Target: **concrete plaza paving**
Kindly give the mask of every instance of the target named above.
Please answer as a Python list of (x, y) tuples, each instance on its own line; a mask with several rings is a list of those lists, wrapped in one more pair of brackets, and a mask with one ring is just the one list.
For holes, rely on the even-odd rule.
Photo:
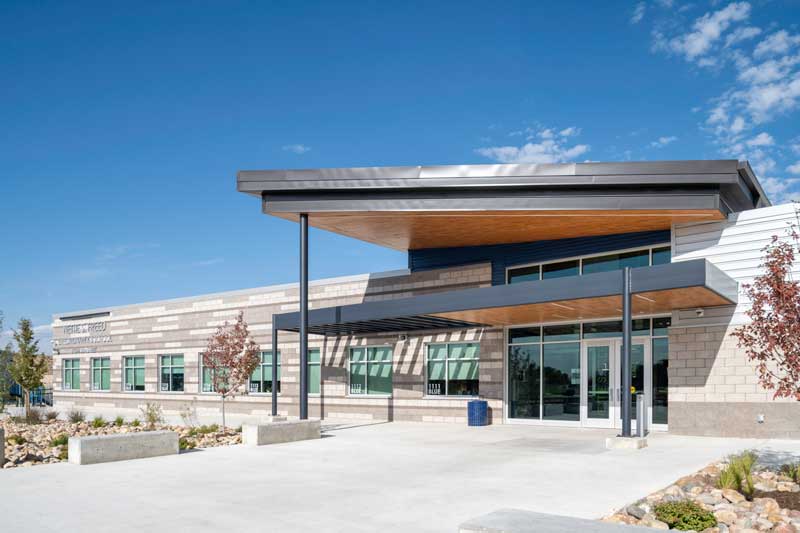
[(648, 449), (606, 451), (603, 440), (614, 431), (566, 429), (511, 425), (476, 428), (438, 424), (389, 423), (328, 428), (323, 439), (251, 448), (239, 446), (203, 450), (181, 455), (86, 466), (60, 464), (0, 470), (0, 521), (3, 530), (124, 531), (243, 531), (453, 532), (466, 520), (504, 507), (596, 519), (721, 457), (745, 448), (765, 449), (773, 457), (800, 456), (800, 441), (778, 441), (682, 437), (663, 434), (651, 435)]

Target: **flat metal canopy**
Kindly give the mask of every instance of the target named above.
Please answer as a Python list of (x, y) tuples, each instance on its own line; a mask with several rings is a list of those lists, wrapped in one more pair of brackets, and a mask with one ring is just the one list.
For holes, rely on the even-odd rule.
[[(309, 333), (324, 335), (353, 335), (369, 333), (498, 326), (543, 322), (617, 317), (622, 314), (623, 277), (622, 270), (587, 275), (445, 292), (400, 299), (385, 300), (310, 310), (308, 315)], [(679, 309), (737, 304), (738, 283), (703, 258), (689, 261), (630, 269), (633, 315), (657, 314)], [(276, 330), (299, 331), (299, 312), (272, 315)]]

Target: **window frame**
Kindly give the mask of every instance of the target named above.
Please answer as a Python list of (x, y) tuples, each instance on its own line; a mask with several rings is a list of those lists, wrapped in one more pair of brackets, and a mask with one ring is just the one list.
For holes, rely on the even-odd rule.
[[(392, 398), (394, 389), (394, 345), (386, 344), (374, 344), (362, 346), (347, 346), (347, 392), (346, 397), (359, 398)], [(368, 349), (389, 348), (391, 351), (391, 357), (389, 361), (391, 365), (391, 375), (392, 391), (388, 393), (353, 393), (351, 390), (351, 369), (352, 359), (351, 355), (353, 350), (364, 350), (365, 378), (364, 384), (366, 391), (369, 391), (369, 360)], [(387, 361), (373, 361), (373, 363), (384, 363)]]
[[(163, 353), (157, 355), (158, 361), (157, 360), (158, 368), (158, 393), (165, 394), (182, 394), (186, 392), (186, 355), (183, 353)], [(169, 385), (170, 389), (166, 390), (163, 389), (163, 379), (162, 381), (164, 367), (163, 362), (164, 357), (174, 357), (179, 356), (183, 358), (183, 365), (175, 365), (171, 364), (171, 358), (170, 361), (170, 365), (166, 368), (170, 368), (170, 378)], [(171, 380), (173, 373), (172, 368), (183, 368), (184, 381), (182, 390), (171, 390), (172, 385)]]
[[(62, 376), (61, 391), (80, 391), (80, 386), (81, 382), (80, 375), (81, 367), (80, 358), (64, 358), (62, 361)], [(72, 374), (72, 378), (77, 371), (77, 385), (70, 388), (65, 388), (66, 380), (65, 378), (68, 371)], [(70, 368), (65, 367), (67, 362), (70, 362)], [(77, 362), (77, 367), (72, 366), (72, 362)], [(70, 380), (70, 384), (75, 384), (75, 380)]]
[[(146, 372), (146, 357), (143, 355), (134, 355), (132, 356), (124, 356), (122, 362), (122, 392), (131, 393), (142, 394), (146, 392), (146, 374), (144, 374), (144, 380), (142, 386), (145, 387), (141, 390), (127, 389), (127, 370), (133, 370), (134, 374), (134, 387), (135, 385), (135, 370), (140, 368), (145, 372)], [(128, 366), (128, 361), (130, 360), (134, 361), (137, 359), (142, 359), (142, 365), (140, 366), (132, 365), (134, 366)]]
[[(480, 363), (481, 345), (480, 341), (456, 341), (454, 342), (447, 341), (443, 342), (431, 342), (425, 344), (425, 382), (424, 399), (464, 399), (468, 400), (480, 398)], [(478, 357), (461, 359), (452, 358), (457, 361), (462, 361), (466, 360), (470, 361), (474, 360), (478, 362), (478, 394), (474, 395), (449, 395), (449, 385), (450, 377), (449, 373), (450, 351), (450, 346), (455, 345), (467, 345), (474, 344), (478, 346)], [(428, 390), (429, 378), (429, 360), (430, 348), (444, 345), (446, 350), (445, 363), (445, 394), (441, 395), (437, 395), (429, 394)]]
[[(310, 356), (307, 364), (308, 368), (308, 374), (310, 378), (310, 366), (316, 366), (320, 368), (319, 373), (318, 392), (311, 392), (312, 383), (310, 379), (308, 384), (309, 386), (309, 390), (308, 394), (313, 397), (317, 397), (321, 396), (322, 390), (322, 348), (316, 347), (308, 348), (309, 356), (312, 351), (316, 350), (319, 354), (319, 358), (317, 362), (312, 362)], [(349, 359), (349, 352), (348, 357)]]
[[(270, 383), (271, 381), (271, 372), (272, 364), (271, 360), (272, 354), (272, 349), (268, 350), (259, 350), (259, 357), (261, 358), (263, 354), (270, 354), (270, 358), (269, 363), (264, 363), (260, 361), (258, 366), (262, 373), (261, 383), (263, 389), (264, 377), (264, 368), (270, 368)], [(273, 391), (259, 392), (254, 392), (250, 390), (250, 385), (252, 378), (252, 373), (249, 379), (248, 377), (247, 388), (247, 394), (255, 396), (266, 396), (271, 397)], [(280, 370), (282, 369), (281, 352), (280, 348), (277, 352), (277, 358), (279, 373), (279, 380), (278, 378), (279, 388), (276, 395), (281, 396), (280, 384), (281, 380)]]
[[(653, 250), (657, 249), (668, 248), (672, 251), (672, 246), (670, 242), (656, 244), (629, 248), (610, 250), (597, 253), (573, 256), (542, 261), (518, 264), (505, 267), (505, 284), (510, 284), (510, 272), (517, 269), (535, 267), (539, 267), (539, 281), (543, 280), (544, 265), (573, 261), (578, 260), (578, 272), (577, 276), (583, 276), (583, 260), (593, 258), (616, 254), (621, 254), (645, 250), (648, 250), (648, 266), (653, 266)], [(574, 277), (572, 276), (563, 276), (566, 277)]]
[[(90, 390), (93, 392), (111, 392), (111, 358), (107, 356), (104, 357), (92, 357), (90, 360)], [(108, 363), (107, 367), (100, 366), (98, 369), (101, 373), (100, 383), (102, 388), (102, 375), (103, 371), (108, 371), (108, 381), (109, 385), (107, 389), (101, 388), (95, 388), (94, 371), (95, 373), (95, 361), (102, 361), (107, 359)]]

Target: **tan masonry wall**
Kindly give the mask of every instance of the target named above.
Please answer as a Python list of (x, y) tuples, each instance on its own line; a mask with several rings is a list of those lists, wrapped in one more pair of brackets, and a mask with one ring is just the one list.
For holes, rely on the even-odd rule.
[(674, 327), (670, 329), (669, 378), (669, 432), (681, 434), (716, 436), (800, 438), (800, 402), (792, 399), (773, 399), (773, 393), (760, 387), (756, 365), (747, 360), (744, 349), (738, 347), (737, 340), (730, 335), (735, 326), (722, 325), (692, 327)]
[[(57, 409), (65, 411), (77, 406), (89, 413), (134, 417), (146, 402), (159, 402), (168, 417), (176, 417), (182, 412), (192, 412), (201, 420), (219, 416), (220, 403), (217, 395), (199, 392), (199, 355), (204, 349), (206, 340), (216, 327), (243, 310), (253, 337), (263, 350), (271, 350), (271, 314), (298, 310), (296, 285), (239, 291), (109, 309), (112, 316), (78, 321), (54, 320), (54, 340), (66, 338), (65, 325), (104, 322), (111, 342), (100, 345), (62, 345), (54, 357), (54, 396)], [(425, 352), (427, 344), (433, 342), (476, 341), (481, 342), (480, 395), (489, 401), (495, 423), (502, 420), (503, 330), (470, 329), (456, 331), (416, 332), (402, 342), (398, 333), (368, 337), (335, 337), (309, 336), (309, 348), (320, 348), (322, 356), (322, 376), (321, 393), (309, 397), (309, 415), (328, 419), (466, 422), (466, 399), (425, 397)], [(374, 300), (392, 299), (445, 290), (490, 286), (490, 265), (483, 264), (430, 271), (382, 276), (364, 276), (312, 283), (309, 293), (311, 309)], [(391, 398), (348, 396), (347, 354), (349, 346), (392, 344), (394, 393)], [(299, 346), (296, 333), (279, 332), (279, 348), (281, 355), (281, 390), (278, 412), (295, 417), (298, 413)], [(184, 393), (158, 392), (158, 355), (183, 353), (185, 368)], [(270, 394), (246, 394), (226, 403), (226, 412), (245, 417), (267, 416), (271, 411)], [(123, 392), (123, 357), (145, 356), (145, 392)], [(111, 361), (111, 391), (90, 391), (90, 364), (94, 357), (109, 357)], [(80, 358), (80, 391), (62, 391), (63, 359)], [(71, 334), (78, 338), (85, 333)]]

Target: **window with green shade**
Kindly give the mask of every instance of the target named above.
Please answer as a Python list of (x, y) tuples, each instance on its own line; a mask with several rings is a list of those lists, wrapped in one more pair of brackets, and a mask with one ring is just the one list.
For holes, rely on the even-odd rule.
[(63, 371), (62, 388), (64, 390), (80, 390), (80, 359), (64, 359), (62, 373)]
[(123, 375), (124, 379), (124, 390), (130, 392), (141, 392), (145, 391), (145, 358), (141, 356), (124, 357)]
[(427, 394), (433, 396), (477, 396), (479, 392), (479, 343), (446, 343), (428, 345), (427, 354)]
[[(250, 393), (272, 393), (272, 350), (269, 351), (262, 351), (260, 354), (260, 363), (251, 376), (249, 384), (249, 389)], [(279, 350), (277, 356), (277, 373), (276, 392), (280, 393), (281, 387), (281, 355)]]
[(351, 395), (392, 395), (392, 347), (382, 347), (351, 348), (349, 356), (349, 390)]
[(93, 358), (91, 361), (91, 369), (92, 373), (91, 386), (91, 390), (106, 391), (110, 390), (110, 358)]
[(316, 348), (310, 348), (308, 351), (308, 394), (320, 394), (321, 374), (321, 358), (320, 349)]
[(160, 391), (165, 392), (184, 392), (184, 378), (185, 374), (184, 361), (184, 356), (181, 354), (172, 354), (168, 355), (159, 355), (160, 371)]

